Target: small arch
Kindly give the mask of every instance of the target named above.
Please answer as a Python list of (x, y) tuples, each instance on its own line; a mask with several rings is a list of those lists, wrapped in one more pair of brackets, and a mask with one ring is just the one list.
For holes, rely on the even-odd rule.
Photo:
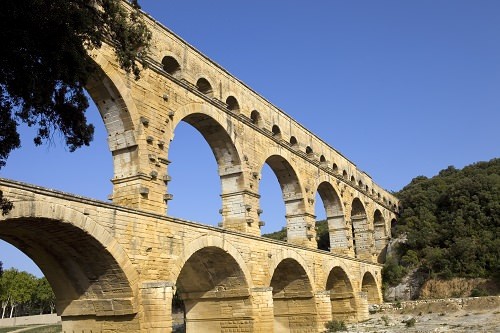
[(257, 110), (253, 110), (250, 115), (250, 119), (252, 123), (258, 126), (260, 126), (262, 122), (262, 119), (260, 114)]
[(368, 194), (369, 190), (369, 186), (367, 185), (365, 185), (365, 190)]
[(392, 204), (391, 200), (388, 201), (390, 207)]
[(377, 198), (380, 199), (381, 197), (381, 195), (378, 191), (377, 196)]
[(359, 188), (363, 188), (363, 183), (360, 179), (358, 183)]
[(214, 95), (213, 94), (213, 90), (211, 85), (209, 81), (206, 79), (202, 77), (197, 80), (196, 86), (198, 90), (199, 91), (204, 94), (210, 96)]
[(350, 181), (355, 184), (356, 182), (356, 181), (354, 176), (351, 176)]
[(307, 146), (306, 149), (305, 153), (309, 155), (313, 154), (313, 151), (311, 147), (309, 146)]
[(281, 136), (281, 132), (280, 128), (276, 125), (273, 125), (272, 130), (273, 136), (274, 136), (278, 138), (282, 137)]
[(326, 164), (325, 163), (327, 162), (325, 157), (326, 156), (322, 155), (320, 157), (320, 163)]
[(361, 291), (367, 293), (368, 302), (369, 306), (371, 304), (379, 304), (382, 302), (377, 283), (371, 272), (366, 272), (363, 277)]
[(291, 146), (295, 146), (299, 143), (298, 142), (295, 136), (291, 136), (290, 138), (290, 142)]
[(347, 170), (343, 170), (342, 177), (347, 180), (348, 176), (347, 172), (345, 171)]
[(274, 318), (274, 331), (279, 332), (303, 332), (316, 331), (317, 327), (316, 319), (316, 306), (311, 282), (304, 268), (295, 259), (287, 258), (280, 262), (274, 271), (270, 284), (273, 296)]
[(237, 100), (234, 96), (230, 96), (226, 99), (226, 103), (228, 107), (228, 109), (234, 112), (236, 112), (240, 110), (240, 108), (239, 104)]
[(339, 170), (337, 164), (335, 163), (334, 162), (332, 166), (332, 170), (334, 173), (338, 173)]
[(180, 73), (181, 69), (179, 62), (173, 57), (171, 56), (165, 56), (162, 60), (162, 65), (164, 70), (169, 74), (174, 76)]

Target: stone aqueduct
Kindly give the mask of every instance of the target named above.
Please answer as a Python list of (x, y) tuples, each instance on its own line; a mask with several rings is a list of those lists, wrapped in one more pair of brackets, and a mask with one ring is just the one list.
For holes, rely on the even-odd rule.
[[(143, 70), (141, 79), (136, 81), (119, 68), (111, 48), (105, 45), (92, 55), (103, 71), (87, 88), (100, 111), (108, 133), (108, 141), (114, 164), (112, 204), (92, 200), (8, 180), (0, 180), (1, 189), (16, 207), (6, 216), (0, 218), (0, 237), (18, 247), (37, 263), (53, 286), (57, 299), (57, 311), (63, 317), (63, 332), (169, 332), (172, 328), (172, 300), (176, 291), (185, 303), (187, 332), (317, 332), (322, 330), (324, 322), (334, 319), (357, 321), (368, 318), (368, 304), (381, 302), (381, 262), (398, 209), (398, 200), (373, 182), (371, 178), (338, 152), (166, 28), (145, 14), (145, 19), (153, 33), (153, 43), (147, 68)], [(182, 120), (198, 130), (210, 146), (216, 159), (221, 183), (221, 227), (211, 227), (165, 216), (172, 194), (168, 193), (168, 152), (175, 128)], [(260, 237), (259, 180), (262, 168), (267, 162), (281, 185), (286, 212), (287, 243)], [(314, 200), (318, 191), (326, 209), (330, 238), (330, 252), (317, 250), (316, 241)]]

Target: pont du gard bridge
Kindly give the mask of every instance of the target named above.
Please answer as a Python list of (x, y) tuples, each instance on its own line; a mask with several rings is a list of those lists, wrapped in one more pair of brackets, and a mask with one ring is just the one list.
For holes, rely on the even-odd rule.
[[(381, 270), (392, 224), (396, 221), (399, 202), (344, 156), (236, 78), (145, 13), (143, 17), (154, 35), (147, 65), (139, 80), (121, 70), (111, 46), (105, 45), (91, 54), (102, 70), (86, 88), (98, 108), (106, 128), (114, 167), (112, 203), (94, 200), (5, 179), (0, 179), (0, 189), (15, 205), (8, 215), (0, 217), (0, 237), (23, 251), (41, 268), (54, 290), (57, 301), (56, 309), (63, 321), (63, 332), (171, 332), (176, 324), (176, 310), (181, 310), (186, 332), (322, 332), (325, 322), (332, 320), (354, 322), (368, 319), (368, 305), (381, 303)], [(174, 131), (180, 122), (188, 123), (201, 133), (213, 152), (220, 176), (221, 224), (215, 227), (168, 216), (168, 202), (176, 198), (169, 191), (168, 154)], [(266, 163), (273, 170), (281, 187), (286, 214), (286, 242), (261, 237), (259, 182), (262, 168)], [(317, 249), (315, 206), (316, 192), (323, 201), (329, 230), (330, 252)]]

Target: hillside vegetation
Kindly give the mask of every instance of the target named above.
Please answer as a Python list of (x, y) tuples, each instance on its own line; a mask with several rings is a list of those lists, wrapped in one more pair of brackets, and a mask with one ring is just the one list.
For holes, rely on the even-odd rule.
[(449, 279), (454, 277), (467, 278), (487, 278), (499, 281), (500, 267), (500, 159), (494, 159), (487, 162), (479, 162), (465, 167), (461, 170), (452, 167), (442, 170), (435, 177), (429, 178), (421, 176), (415, 178), (406, 186), (396, 194), (400, 199), (404, 208), (392, 237), (406, 236), (406, 241), (399, 246), (395, 254), (388, 258), (383, 273), (385, 284), (396, 284), (407, 271), (415, 269), (428, 274), (427, 278)]

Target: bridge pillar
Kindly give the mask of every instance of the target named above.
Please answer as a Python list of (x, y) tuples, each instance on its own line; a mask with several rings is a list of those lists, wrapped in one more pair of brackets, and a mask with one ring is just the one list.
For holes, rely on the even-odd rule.
[(184, 302), (186, 311), (186, 332), (202, 332), (206, 333), (217, 332), (231, 332), (235, 331), (246, 332), (251, 332), (253, 323), (251, 303), (248, 290), (245, 291), (239, 290), (228, 291), (226, 295), (217, 295), (213, 294), (209, 295), (201, 295), (201, 293), (182, 293), (181, 296)]
[(126, 177), (116, 177), (112, 179), (113, 189), (112, 199), (113, 203), (118, 205), (147, 211), (163, 215), (166, 213), (166, 206), (165, 202), (166, 198), (165, 194), (166, 190), (165, 184), (161, 181), (157, 179), (152, 179), (151, 176), (141, 173), (136, 174), (138, 175)]
[(374, 242), (373, 231), (368, 225), (366, 215), (351, 216), (354, 232), (354, 243), (356, 258), (373, 261), (375, 250), (374, 248), (375, 246)]
[(222, 225), (224, 229), (247, 233), (250, 234), (260, 236), (260, 230), (261, 224), (258, 211), (257, 211), (260, 195), (246, 190), (230, 193), (225, 193), (221, 195), (223, 208), (222, 208), (221, 212), (223, 220)]
[(324, 332), (324, 325), (325, 323), (332, 320), (332, 307), (330, 297), (330, 291), (319, 291), (315, 293), (316, 308), (317, 314), (318, 331)]
[(349, 322), (355, 322), (357, 319), (357, 313), (356, 315), (357, 307), (356, 298), (354, 292), (336, 292), (331, 289), (329, 297), (330, 297), (332, 319), (337, 320)]
[(264, 287), (258, 288), (259, 287), (250, 289), (251, 296), (251, 300), (253, 309), (253, 332), (260, 333), (268, 333), (273, 332), (274, 322), (274, 314), (273, 301), (272, 288), (268, 287)]
[(330, 244), (330, 250), (332, 253), (344, 255), (352, 255), (352, 250), (349, 249), (349, 245), (348, 235), (349, 229), (344, 220), (344, 214), (329, 216), (327, 218), (329, 232)]
[(175, 284), (167, 281), (157, 281), (153, 282), (146, 282), (142, 284), (140, 289), (141, 293), (142, 308), (143, 312), (141, 320), (141, 333), (153, 333), (170, 332), (172, 329), (172, 301), (175, 290)]
[(368, 293), (362, 291), (355, 294), (357, 310), (356, 309), (357, 317), (357, 321), (360, 322), (365, 321), (369, 319), (368, 302)]
[(286, 214), (287, 224), (287, 242), (294, 244), (316, 249), (317, 248), (316, 233), (315, 225), (316, 223), (315, 216), (311, 214), (307, 213), (301, 213), (297, 214)]

